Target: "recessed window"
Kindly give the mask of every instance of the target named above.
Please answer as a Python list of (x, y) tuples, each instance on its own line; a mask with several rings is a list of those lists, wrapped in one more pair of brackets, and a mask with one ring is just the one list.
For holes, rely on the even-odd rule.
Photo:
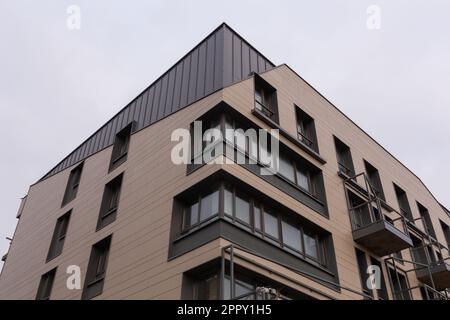
[[(204, 226), (214, 218), (223, 219), (267, 241), (315, 264), (326, 266), (325, 237), (314, 227), (306, 226), (302, 223), (301, 219), (290, 214), (285, 215), (272, 205), (268, 205), (249, 193), (250, 191), (235, 187), (230, 181), (219, 181), (212, 184), (205, 184), (196, 191), (189, 190), (185, 195), (181, 195), (177, 202), (179, 206), (178, 212), (179, 216), (173, 220), (182, 225), (176, 227), (180, 235), (185, 235)], [(207, 193), (206, 189), (215, 190)]]
[(378, 266), (381, 273), (380, 276), (380, 288), (377, 289), (378, 297), (380, 299), (384, 300), (388, 300), (388, 294), (386, 285), (385, 278), (381, 263), (376, 259), (372, 257), (370, 259), (372, 265)]
[(336, 150), (339, 172), (349, 177), (353, 177), (355, 176), (355, 172), (351, 153), (350, 148), (344, 143), (340, 140), (338, 138), (334, 137), (335, 146)]
[(363, 293), (364, 293), (369, 296), (373, 297), (373, 295), (372, 290), (371, 290), (367, 287), (367, 283), (368, 275), (367, 270), (368, 266), (366, 258), (366, 254), (362, 251), (358, 249), (355, 249), (357, 260), (358, 267), (360, 278), (361, 286)]
[[(272, 280), (254, 272), (240, 267), (235, 270), (233, 287), (229, 272), (229, 265), (226, 266), (226, 271), (223, 280), (222, 296), (221, 294), (220, 281), (221, 274), (220, 268), (214, 265), (212, 267), (210, 261), (207, 266), (201, 266), (184, 274), (183, 279), (182, 299), (207, 300), (215, 300), (222, 299), (227, 300), (231, 299), (231, 291), (234, 287), (234, 299), (241, 300), (261, 300), (274, 299), (289, 300), (294, 299), (298, 300), (311, 299), (310, 297)], [(256, 291), (258, 287), (265, 288), (271, 288), (273, 292), (264, 294)]]
[(36, 296), (36, 300), (49, 300), (50, 298), (53, 285), (56, 272), (56, 268), (55, 268), (43, 275), (42, 276), (39, 284), (38, 291)]
[(111, 236), (108, 237), (93, 245), (88, 265), (82, 299), (91, 299), (99, 295), (103, 292), (103, 288), (104, 284), (107, 267), (110, 248), (111, 240)]
[(114, 169), (124, 162), (126, 161), (128, 153), (130, 139), (133, 126), (133, 123), (131, 123), (128, 125), (119, 132), (116, 135), (112, 152), (111, 160), (110, 165), (110, 170)]
[(214, 191), (214, 192), (203, 197), (202, 197), (201, 201), (200, 220), (201, 221), (203, 221), (213, 216), (218, 214), (219, 200), (218, 195), (218, 191)]
[(368, 162), (364, 160), (364, 163), (368, 179), (370, 183), (373, 193), (378, 197), (383, 200), (385, 200), (384, 192), (383, 189), (378, 169), (377, 169), (372, 165)]
[(97, 227), (97, 231), (115, 221), (117, 214), (119, 202), (121, 187), (123, 178), (123, 174), (120, 174), (106, 185), (104, 191), (98, 222)]
[(280, 239), (279, 238), (278, 220), (276, 215), (268, 209), (264, 209), (264, 233), (276, 239)]
[(307, 231), (304, 232), (304, 236), (305, 254), (308, 256), (314, 259), (314, 260), (318, 260), (319, 258), (318, 245), (318, 239), (317, 239), (315, 234), (314, 234)]
[(47, 258), (47, 262), (52, 259), (61, 254), (64, 244), (71, 215), (71, 211), (70, 211), (57, 219), (56, 225), (53, 234), (52, 239)]
[(446, 238), (447, 247), (450, 248), (450, 227), (446, 224), (444, 222), (440, 221), (441, 227), (444, 234), (445, 240)]
[(250, 224), (250, 204), (248, 199), (245, 195), (241, 194), (237, 194), (236, 197), (236, 218), (240, 220), (245, 223)]
[(406, 192), (401, 188), (395, 184), (394, 183), (394, 188), (399, 206), (400, 212), (401, 214), (412, 222), (414, 220), (412, 214), (411, 209), (409, 205), (409, 203)]
[(389, 275), (392, 286), (394, 299), (397, 300), (411, 300), (411, 296), (409, 290), (410, 289), (408, 281), (405, 275), (390, 268), (389, 269)]
[(276, 90), (266, 81), (259, 76), (255, 75), (255, 109), (266, 117), (275, 122), (278, 123), (278, 114), (277, 99)]
[(202, 195), (184, 209), (183, 220), (183, 231), (187, 231), (192, 228), (208, 220), (212, 217), (217, 215), (219, 211), (219, 190), (214, 190), (216, 191)]
[(290, 248), (300, 252), (302, 251), (302, 239), (301, 232), (299, 226), (295, 225), (292, 224), (284, 220), (282, 220), (282, 231), (283, 243)]
[(83, 163), (82, 163), (73, 169), (70, 173), (65, 192), (62, 204), (62, 206), (64, 206), (75, 198), (77, 194), (80, 182), (83, 167)]
[(421, 218), (422, 218), (423, 227), (425, 228), (425, 232), (431, 236), (435, 238), (436, 238), (435, 230), (434, 229), (428, 209), (419, 203), (417, 201), (417, 204)]
[(295, 106), (296, 117), (297, 121), (297, 139), (302, 143), (314, 151), (318, 152), (318, 147), (314, 119), (302, 110), (299, 107)]

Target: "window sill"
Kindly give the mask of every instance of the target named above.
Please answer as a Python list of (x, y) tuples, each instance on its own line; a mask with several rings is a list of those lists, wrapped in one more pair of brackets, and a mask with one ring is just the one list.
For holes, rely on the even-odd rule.
[(323, 159), (317, 151), (311, 148), (302, 142), (282, 128), (281, 128), (279, 124), (275, 122), (257, 109), (253, 109), (252, 112), (256, 117), (265, 122), (272, 128), (279, 130), (280, 134), (301, 149), (311, 156), (316, 160), (322, 164), (322, 165), (327, 163), (325, 159)]

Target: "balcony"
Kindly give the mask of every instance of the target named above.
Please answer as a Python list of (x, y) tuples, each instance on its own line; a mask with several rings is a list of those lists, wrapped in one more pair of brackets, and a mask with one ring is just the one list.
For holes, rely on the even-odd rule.
[(435, 287), (437, 291), (442, 291), (450, 287), (450, 265), (449, 261), (441, 260), (430, 264), (429, 268), (426, 267), (416, 270), (416, 274), (418, 279), (422, 282)]
[(354, 241), (360, 244), (379, 256), (384, 256), (401, 251), (412, 246), (412, 241), (410, 237), (385, 219), (378, 220), (372, 220), (367, 224), (353, 228), (352, 234)]
[(367, 180), (366, 174), (359, 174), (364, 176), (367, 187), (363, 190), (359, 190), (364, 187), (355, 187), (355, 183), (357, 176), (349, 177), (344, 180), (344, 186), (346, 189), (350, 220), (352, 229), (353, 240), (379, 256), (385, 256), (413, 246), (413, 243), (408, 231), (405, 217), (393, 210), (388, 210), (388, 212), (384, 212), (382, 202), (377, 193)]

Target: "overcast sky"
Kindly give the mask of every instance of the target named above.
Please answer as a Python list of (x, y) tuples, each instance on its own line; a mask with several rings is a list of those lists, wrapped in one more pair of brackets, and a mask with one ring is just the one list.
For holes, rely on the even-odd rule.
[[(295, 70), (420, 177), (443, 204), (450, 206), (450, 195), (448, 191), (450, 148), (450, 1), (424, 0), (354, 1), (212, 1), (93, 1), (44, 1), (0, 0), (0, 151), (1, 182), (0, 187), (0, 254), (6, 253), (9, 244), (5, 237), (12, 236), (16, 225), (15, 217), (20, 200), (27, 192), (29, 185), (35, 182), (222, 22), (227, 23), (276, 64), (286, 63)], [(78, 5), (81, 10), (81, 30), (69, 30), (66, 26), (68, 5)], [(381, 10), (381, 29), (367, 29), (367, 9), (370, 5), (377, 5)]]

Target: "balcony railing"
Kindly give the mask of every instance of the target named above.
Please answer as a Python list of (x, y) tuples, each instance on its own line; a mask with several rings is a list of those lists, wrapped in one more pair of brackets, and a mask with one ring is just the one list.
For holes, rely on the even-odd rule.
[[(390, 211), (388, 216), (384, 213), (382, 202), (376, 190), (370, 183), (364, 172), (355, 176), (348, 176), (344, 181), (344, 187), (346, 191), (349, 215), (351, 224), (353, 237), (354, 241), (364, 246), (379, 256), (383, 256), (397, 252), (407, 248), (412, 247), (413, 243), (409, 235), (406, 220), (404, 216), (394, 211)], [(365, 184), (365, 188), (360, 186), (356, 189), (355, 182), (358, 176), (363, 176)], [(348, 190), (353, 190), (354, 196), (349, 195)]]
[(300, 131), (298, 131), (297, 134), (298, 140), (300, 141), (307, 146), (312, 149), (314, 149), (314, 142), (303, 133)]
[(338, 162), (339, 172), (349, 177), (354, 177), (355, 175), (354, 171), (349, 168), (343, 164), (339, 162), (339, 164)]
[(255, 108), (261, 112), (266, 116), (271, 119), (273, 119), (274, 113), (271, 109), (260, 102), (256, 100), (255, 101)]

